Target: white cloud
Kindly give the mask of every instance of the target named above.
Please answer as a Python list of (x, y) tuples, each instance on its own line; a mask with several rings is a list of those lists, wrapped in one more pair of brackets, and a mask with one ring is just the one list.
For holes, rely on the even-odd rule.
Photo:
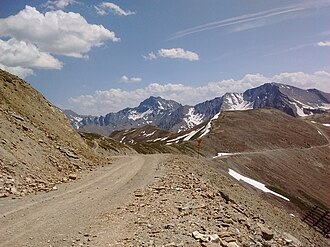
[(19, 76), (19, 77), (24, 79), (25, 78), (28, 76), (33, 75), (34, 73), (32, 69), (20, 67), (21, 66), (9, 67), (5, 65), (0, 63), (0, 68), (13, 74)]
[(7, 41), (0, 40), (0, 63), (1, 63), (7, 66), (14, 67), (29, 67), (33, 68), (54, 69), (62, 69), (62, 63), (58, 60), (49, 54), (44, 52), (40, 52), (36, 46), (28, 42), (22, 41), (18, 41), (13, 38)]
[[(25, 8), (15, 15), (0, 19), (0, 37), (5, 37), (10, 39), (6, 40), (0, 39), (0, 62), (7, 70), (23, 77), (34, 74), (31, 68), (52, 69), (62, 69), (62, 63), (52, 55), (56, 54), (80, 58), (84, 58), (88, 57), (87, 53), (94, 47), (98, 47), (108, 40), (115, 42), (121, 40), (116, 37), (115, 33), (105, 28), (101, 25), (90, 24), (78, 13), (71, 12), (67, 13), (61, 10), (51, 11), (44, 13), (40, 13), (35, 7), (25, 6)], [(75, 1), (52, 1), (58, 7), (64, 7)]]
[(69, 5), (76, 3), (76, 1), (74, 0), (56, 0), (52, 1), (50, 0), (48, 1), (43, 5), (50, 9), (63, 9)]
[(317, 46), (326, 47), (330, 47), (330, 41), (320, 41), (322, 42), (318, 42), (317, 45)]
[(78, 13), (71, 12), (67, 13), (61, 10), (46, 12), (45, 14), (41, 13), (33, 7), (27, 6), (17, 14), (0, 20), (0, 36), (12, 37), (18, 40), (22, 40), (27, 41), (36, 45), (40, 51), (45, 52), (75, 57), (84, 57), (86, 53), (90, 51), (92, 47), (97, 47), (102, 45), (105, 40), (110, 40), (115, 42), (121, 40), (115, 36), (115, 33), (105, 28), (101, 25), (90, 24)]
[(97, 91), (92, 95), (83, 95), (76, 97), (69, 98), (69, 108), (79, 113), (84, 114), (103, 115), (110, 112), (115, 112), (126, 107), (133, 107), (138, 105), (142, 101), (150, 96), (160, 96), (166, 99), (172, 99), (184, 104), (194, 105), (201, 102), (217, 97), (221, 96), (227, 92), (243, 92), (247, 89), (261, 85), (267, 82), (279, 82), (295, 86), (306, 89), (309, 88), (316, 88), (325, 91), (330, 91), (328, 84), (330, 80), (330, 73), (323, 71), (318, 71), (311, 74), (301, 72), (289, 73), (283, 73), (269, 77), (259, 74), (247, 74), (240, 80), (230, 79), (208, 83), (205, 85), (195, 87), (184, 85), (180, 83), (166, 83), (168, 84), (153, 83), (145, 87), (129, 91), (120, 89), (113, 89), (102, 91)]
[(94, 6), (97, 12), (97, 14), (101, 15), (105, 15), (110, 13), (110, 12), (116, 15), (125, 16), (134, 15), (135, 13), (136, 12), (129, 11), (125, 11), (122, 9), (117, 5), (113, 3), (109, 2), (103, 2), (98, 5), (99, 6)]
[(147, 60), (152, 60), (157, 58), (160, 57), (175, 59), (183, 59), (191, 61), (195, 61), (199, 60), (199, 55), (196, 53), (191, 51), (187, 51), (181, 48), (177, 48), (165, 49), (161, 48), (163, 49), (158, 50), (156, 55), (154, 52), (151, 52), (147, 55), (142, 57)]
[(120, 78), (119, 82), (124, 83), (137, 83), (142, 81), (142, 78), (138, 77), (129, 77), (125, 75), (124, 75)]
[(151, 52), (147, 55), (143, 55), (142, 57), (146, 60), (152, 60), (157, 58), (156, 54), (153, 52)]

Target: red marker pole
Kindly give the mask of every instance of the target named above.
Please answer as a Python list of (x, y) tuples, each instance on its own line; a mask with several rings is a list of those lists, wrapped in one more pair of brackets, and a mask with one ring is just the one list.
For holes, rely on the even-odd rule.
[(197, 144), (198, 156), (198, 160), (199, 158), (200, 147), (202, 140), (203, 139), (197, 139)]

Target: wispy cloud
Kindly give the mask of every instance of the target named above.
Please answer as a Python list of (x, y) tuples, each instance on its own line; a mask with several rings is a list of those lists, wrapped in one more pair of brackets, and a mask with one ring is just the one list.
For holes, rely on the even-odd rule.
[(147, 55), (142, 57), (145, 58), (143, 59), (150, 60), (156, 59), (159, 57), (175, 59), (183, 59), (191, 61), (195, 61), (199, 60), (199, 56), (197, 53), (179, 48), (163, 49), (158, 50), (157, 53), (151, 52)]
[(142, 81), (142, 78), (138, 77), (129, 77), (125, 75), (124, 75), (120, 78), (119, 82), (124, 83), (138, 83)]
[(330, 41), (321, 41), (316, 44), (317, 46), (326, 47), (330, 47)]
[(309, 1), (303, 2), (296, 4), (264, 11), (237, 16), (218, 21), (208, 23), (189, 28), (175, 32), (169, 40), (172, 40), (187, 36), (192, 34), (206, 31), (216, 29), (227, 27), (232, 27), (231, 31), (236, 32), (242, 31), (255, 28), (266, 26), (285, 21), (292, 18), (301, 17), (306, 10), (313, 8), (317, 6), (330, 6), (330, 1), (320, 0), (318, 1)]
[(265, 57), (270, 56), (283, 54), (291, 52), (302, 49), (308, 47), (314, 46), (316, 44), (312, 43), (306, 43), (308, 44), (303, 44), (295, 46), (285, 49), (275, 52), (272, 52), (264, 55)]
[(49, 0), (43, 5), (45, 6), (49, 9), (63, 9), (68, 6), (72, 4), (77, 3), (77, 1), (73, 0)]
[(126, 11), (121, 8), (117, 5), (113, 3), (109, 2), (103, 2), (96, 6), (94, 6), (97, 12), (97, 14), (102, 15), (106, 15), (110, 13), (112, 13), (116, 15), (122, 16), (126, 16), (133, 15), (136, 13), (132, 11)]

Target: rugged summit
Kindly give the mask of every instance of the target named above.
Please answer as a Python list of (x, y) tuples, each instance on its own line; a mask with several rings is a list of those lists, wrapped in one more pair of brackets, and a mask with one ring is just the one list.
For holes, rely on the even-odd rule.
[(318, 113), (323, 113), (330, 110), (330, 94), (314, 89), (305, 90), (295, 87), (278, 83), (266, 83), (258, 87), (246, 90), (244, 93), (227, 93), (222, 96), (201, 103), (194, 106), (182, 105), (174, 101), (162, 99), (161, 97), (151, 97), (142, 102), (137, 108), (127, 108), (116, 113), (110, 113), (103, 117), (80, 116), (71, 112), (65, 111), (71, 122), (74, 127), (82, 131), (93, 132), (97, 132), (101, 134), (110, 134), (112, 131), (140, 127), (146, 125), (154, 125), (163, 129), (177, 132), (181, 132), (192, 128), (212, 118), (218, 113), (222, 111), (243, 110), (263, 108), (274, 108), (282, 111), (292, 116), (306, 116)]
[(154, 97), (152, 96), (140, 103), (139, 107), (131, 108), (126, 108), (116, 113), (110, 113), (104, 116), (80, 116), (71, 111), (64, 110), (64, 112), (68, 117), (72, 125), (77, 129), (88, 132), (96, 132), (102, 134), (108, 134), (112, 132), (117, 130), (128, 129), (132, 128), (141, 127), (148, 124), (158, 125), (162, 125), (162, 118), (169, 115), (182, 106), (182, 105), (172, 100), (166, 100), (160, 97)]

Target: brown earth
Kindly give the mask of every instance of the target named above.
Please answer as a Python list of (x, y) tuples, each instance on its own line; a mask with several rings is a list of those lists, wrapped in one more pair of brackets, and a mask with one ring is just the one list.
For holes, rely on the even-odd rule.
[(108, 158), (99, 156), (92, 151), (88, 146), (80, 135), (74, 131), (65, 115), (51, 104), (39, 93), (23, 80), (4, 71), (0, 70), (0, 197), (12, 195), (19, 196), (42, 190), (51, 190), (56, 184), (71, 179), (75, 179), (78, 172), (87, 169), (92, 169), (96, 164), (109, 163)]
[(117, 157), (113, 164), (89, 173), (73, 183), (59, 185), (57, 191), (27, 196), (18, 200), (4, 198), (0, 200), (0, 246), (193, 246), (201, 246), (201, 240), (195, 239), (191, 234), (196, 231), (202, 234), (216, 234), (220, 237), (218, 246), (326, 246), (328, 240), (301, 222), (299, 218), (290, 216), (288, 212), (272, 205), (263, 199), (250, 188), (245, 188), (230, 178), (221, 174), (210, 166), (208, 160), (198, 160), (181, 155), (177, 156), (145, 155)]
[[(300, 118), (295, 118), (276, 109), (254, 109), (256, 110), (238, 111), (233, 111), (223, 112), (218, 119), (212, 122), (212, 131), (204, 138), (205, 146), (204, 153), (215, 156), (217, 153), (236, 152), (258, 151), (274, 149), (303, 148), (308, 148), (314, 146), (324, 146), (328, 144), (327, 140), (324, 136), (319, 134), (316, 128), (312, 127)], [(209, 145), (210, 142), (214, 145)]]
[(220, 153), (233, 153), (229, 155), (213, 158), (216, 167), (226, 172), (230, 168), (243, 175), (249, 177), (265, 184), (274, 190), (288, 197), (302, 213), (311, 206), (318, 205), (324, 208), (330, 208), (329, 193), (330, 183), (329, 128), (315, 121), (318, 119), (324, 119), (325, 114), (314, 118), (314, 123), (310, 119), (294, 118), (274, 109), (262, 109), (242, 112), (226, 112), (220, 115), (219, 119), (212, 122), (212, 131), (202, 141), (202, 153), (207, 157), (213, 157)]

